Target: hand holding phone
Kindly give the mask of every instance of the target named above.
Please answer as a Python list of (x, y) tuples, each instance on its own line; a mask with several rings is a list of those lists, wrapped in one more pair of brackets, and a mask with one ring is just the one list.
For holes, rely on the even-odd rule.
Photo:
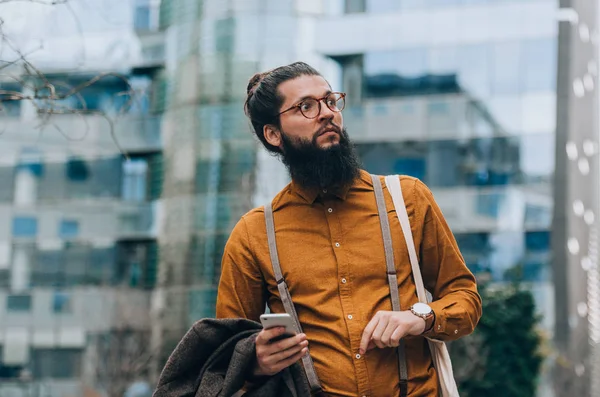
[(271, 313), (267, 314), (260, 315), (260, 320), (262, 324), (264, 329), (270, 329), (278, 327), (283, 327), (285, 330), (282, 336), (292, 336), (296, 334), (294, 324), (291, 315), (284, 313), (283, 314), (277, 313)]
[(256, 339), (256, 345), (257, 365), (254, 371), (254, 375), (259, 376), (271, 376), (292, 365), (303, 357), (308, 351), (308, 342), (305, 334), (296, 334), (293, 321), (290, 315), (286, 314), (263, 314), (260, 318), (264, 328), (258, 335)]

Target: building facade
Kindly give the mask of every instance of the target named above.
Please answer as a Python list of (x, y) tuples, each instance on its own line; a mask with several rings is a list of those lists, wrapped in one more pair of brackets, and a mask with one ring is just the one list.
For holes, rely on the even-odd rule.
[[(44, 41), (49, 53), (34, 54), (29, 60), (44, 74), (26, 73), (20, 68), (4, 70), (0, 89), (26, 95), (49, 96), (50, 89), (40, 89), (46, 80), (55, 87), (57, 95), (63, 95), (74, 87), (84, 87), (64, 99), (8, 100), (7, 95), (1, 95), (0, 128), (3, 132), (0, 147), (0, 217), (3, 221), (0, 233), (0, 396), (80, 396), (121, 395), (133, 380), (145, 379), (147, 370), (127, 374), (120, 380), (123, 362), (143, 359), (143, 352), (123, 353), (131, 346), (148, 343), (150, 296), (157, 276), (160, 203), (163, 169), (161, 127), (160, 75), (163, 64), (162, 37), (157, 33), (158, 6), (150, 2), (102, 4), (93, 12), (115, 12), (119, 17), (103, 24), (82, 5), (74, 5), (73, 13), (61, 6), (29, 5), (30, 18), (43, 14), (54, 23)], [(0, 15), (10, 23), (11, 10), (1, 5)], [(81, 22), (83, 31), (69, 30), (74, 18)], [(1, 60), (11, 59), (11, 54), (3, 52)], [(75, 57), (79, 63), (77, 70), (73, 70)]]

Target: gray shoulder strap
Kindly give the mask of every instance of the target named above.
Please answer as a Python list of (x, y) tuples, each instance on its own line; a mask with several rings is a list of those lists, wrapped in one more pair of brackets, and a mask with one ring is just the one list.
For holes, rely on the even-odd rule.
[[(272, 205), (270, 202), (264, 206), (265, 218), (270, 256), (280, 296), (286, 312), (292, 316), (297, 332), (301, 333), (302, 329), (286, 283), (282, 273), (278, 256), (275, 234), (275, 229)], [(301, 358), (311, 391), (316, 392), (321, 392), (322, 390), (310, 353)]]
[[(401, 311), (397, 277), (393, 250), (391, 233), (381, 181), (379, 176), (375, 175), (371, 175), (373, 183), (378, 210), (383, 239), (385, 252), (387, 272), (393, 311)], [(401, 396), (406, 396), (408, 387), (408, 377), (404, 341), (402, 338), (397, 349), (400, 380), (400, 388)]]

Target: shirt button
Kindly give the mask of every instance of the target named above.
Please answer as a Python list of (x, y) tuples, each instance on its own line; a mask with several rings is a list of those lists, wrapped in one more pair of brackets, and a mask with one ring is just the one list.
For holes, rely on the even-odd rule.
[(347, 283), (347, 280), (344, 278), (342, 278), (341, 281), (343, 284)]
[(327, 193), (327, 189), (323, 189), (322, 191), (323, 193)]
[(346, 316), (348, 317), (348, 319), (352, 320), (353, 318), (353, 316), (351, 315)]
[(454, 333), (457, 334), (458, 334), (458, 330), (455, 330)]
[(360, 354), (356, 354), (355, 358), (358, 359), (362, 358), (361, 357), (361, 355)]
[(340, 243), (336, 242), (335, 244), (336, 245), (334, 246), (339, 248), (340, 247)]
[(333, 209), (332, 208), (328, 208), (328, 212), (331, 213), (333, 212)]

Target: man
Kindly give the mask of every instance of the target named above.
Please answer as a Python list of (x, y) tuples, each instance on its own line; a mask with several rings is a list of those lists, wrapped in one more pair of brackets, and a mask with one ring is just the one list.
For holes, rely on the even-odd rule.
[[(408, 371), (408, 396), (437, 396), (438, 381), (425, 337), (448, 341), (472, 333), (481, 315), (481, 302), (473, 276), (466, 266), (454, 238), (428, 188), (415, 178), (402, 177), (401, 182), (426, 289), (434, 296), (426, 315), (415, 315), (409, 308), (418, 301), (407, 248), (388, 193), (386, 197), (402, 311), (392, 311), (381, 228), (371, 176), (359, 168), (359, 162), (344, 127), (342, 113), (345, 94), (332, 92), (330, 85), (315, 69), (304, 63), (293, 63), (253, 77), (249, 83), (246, 110), (258, 138), (269, 151), (278, 154), (290, 173), (292, 180), (272, 201), (278, 251), (281, 267), (304, 333), (271, 343), (283, 331), (276, 329), (262, 330), (256, 338), (256, 364), (251, 381), (275, 374), (300, 360), (309, 350), (323, 390), (329, 396), (362, 396), (387, 397), (400, 395), (397, 347), (403, 339)], [(269, 253), (263, 207), (244, 215), (232, 232), (224, 252), (217, 302), (217, 318), (240, 317), (258, 321), (267, 303), (273, 313), (284, 313)]]

